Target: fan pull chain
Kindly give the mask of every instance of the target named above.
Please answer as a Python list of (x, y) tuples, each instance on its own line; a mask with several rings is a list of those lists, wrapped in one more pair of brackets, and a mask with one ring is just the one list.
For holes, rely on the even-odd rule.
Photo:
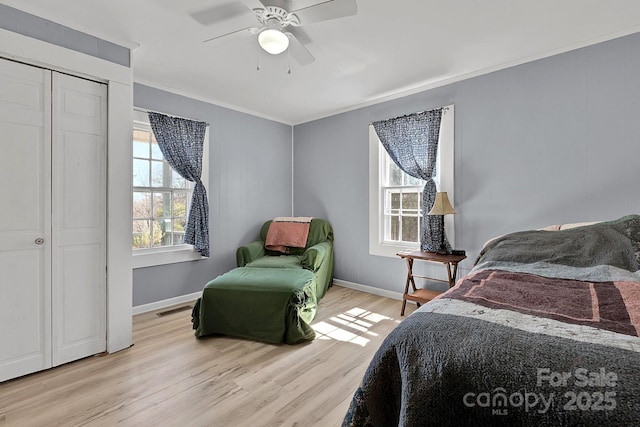
[[(256, 70), (257, 72), (261, 71), (260, 58), (260, 49), (258, 45), (257, 44), (256, 51)], [(291, 65), (291, 57), (290, 50), (287, 50), (288, 65), (286, 71), (287, 74), (290, 75), (292, 74)]]
[(256, 45), (256, 71), (260, 71), (261, 70), (260, 61), (260, 53), (259, 48), (257, 43)]

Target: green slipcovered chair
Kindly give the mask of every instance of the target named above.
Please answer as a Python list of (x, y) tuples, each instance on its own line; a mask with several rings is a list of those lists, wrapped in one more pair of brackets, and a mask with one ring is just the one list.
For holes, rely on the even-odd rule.
[(214, 334), (220, 334), (239, 337), (276, 344), (281, 343), (293, 344), (314, 339), (316, 334), (310, 325), (316, 313), (318, 301), (324, 296), (332, 282), (334, 262), (332, 226), (324, 219), (313, 218), (310, 224), (308, 238), (304, 248), (287, 248), (286, 255), (265, 249), (265, 242), (271, 220), (265, 222), (261, 228), (258, 240), (238, 248), (236, 252), (237, 267), (207, 283), (192, 312), (192, 321), (196, 337)]

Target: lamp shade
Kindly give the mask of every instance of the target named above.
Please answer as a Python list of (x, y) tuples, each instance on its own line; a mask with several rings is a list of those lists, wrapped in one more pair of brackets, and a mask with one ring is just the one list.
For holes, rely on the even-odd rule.
[(454, 209), (450, 203), (446, 192), (437, 192), (436, 195), (434, 204), (428, 215), (438, 215), (455, 214), (457, 213)]
[(258, 42), (261, 47), (267, 52), (271, 54), (275, 55), (279, 54), (283, 52), (288, 48), (289, 44), (289, 39), (285, 33), (278, 29), (274, 28), (267, 28), (260, 32), (258, 36)]

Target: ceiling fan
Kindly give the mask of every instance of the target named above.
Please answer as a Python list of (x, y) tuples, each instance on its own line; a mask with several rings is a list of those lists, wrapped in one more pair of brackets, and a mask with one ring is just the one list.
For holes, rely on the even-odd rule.
[(257, 35), (258, 44), (262, 49), (271, 54), (276, 55), (289, 50), (290, 55), (301, 65), (306, 65), (314, 61), (314, 57), (295, 34), (296, 28), (309, 24), (354, 15), (357, 11), (356, 0), (326, 0), (322, 1), (314, 0), (240, 0), (211, 8), (192, 14), (193, 18), (205, 25), (216, 25), (239, 17), (243, 15), (253, 14), (260, 26), (248, 26), (209, 38), (204, 42), (208, 42), (235, 34), (244, 33)]

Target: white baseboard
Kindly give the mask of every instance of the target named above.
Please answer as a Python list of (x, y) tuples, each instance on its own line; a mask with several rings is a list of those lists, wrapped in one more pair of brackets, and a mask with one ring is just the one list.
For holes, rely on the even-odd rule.
[(401, 292), (391, 291), (370, 286), (360, 284), (339, 279), (334, 278), (333, 283), (340, 286), (356, 290), (373, 294), (397, 300), (403, 300), (403, 295)]
[(193, 293), (150, 303), (132, 307), (132, 314), (135, 315), (161, 309), (175, 305), (183, 303), (191, 302), (197, 300), (201, 296), (202, 292), (201, 291)]

